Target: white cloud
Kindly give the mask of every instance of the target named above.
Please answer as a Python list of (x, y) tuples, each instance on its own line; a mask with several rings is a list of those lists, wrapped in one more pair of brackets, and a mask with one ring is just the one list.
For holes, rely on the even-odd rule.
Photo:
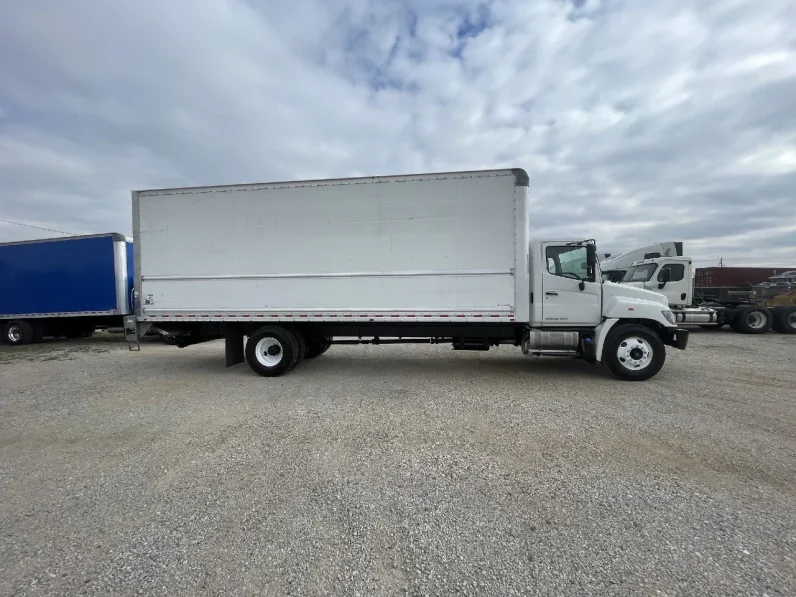
[[(794, 10), (793, 0), (670, 0), (661, 4), (636, 0), (493, 0), (405, 0), (401, 2), (295, 0), (288, 5), (254, 0), (72, 2), (15, 3), (0, 22), (0, 55), (16, 57), (0, 63), (0, 218), (78, 232), (130, 231), (129, 192), (133, 188), (520, 165), (531, 173), (535, 235), (595, 236), (605, 250), (627, 249), (657, 240), (685, 240), (698, 262), (721, 257), (730, 264), (770, 258), (796, 264), (796, 245), (787, 233), (796, 222), (795, 156), (796, 36), (786, 16)], [(30, 230), (0, 224), (0, 241), (30, 236)]]

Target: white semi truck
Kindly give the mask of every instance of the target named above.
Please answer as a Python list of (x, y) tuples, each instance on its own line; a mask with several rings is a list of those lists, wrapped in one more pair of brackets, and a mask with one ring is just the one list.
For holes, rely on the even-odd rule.
[(600, 261), (600, 264), (603, 280), (617, 283), (621, 283), (629, 267), (640, 260), (666, 257), (683, 256), (683, 243), (679, 241), (667, 241), (663, 242), (657, 242), (647, 246), (614, 256), (610, 255)]
[[(784, 334), (796, 334), (796, 306), (783, 301), (779, 305), (776, 298), (772, 301), (756, 301), (753, 290), (739, 289), (734, 295), (730, 293), (722, 299), (716, 296), (701, 300), (695, 299), (692, 259), (682, 255), (683, 242), (668, 242), (651, 245), (601, 262), (601, 269), (604, 280), (620, 280), (619, 284), (657, 291), (665, 295), (679, 325), (697, 325), (707, 328), (728, 325), (737, 333), (760, 334), (772, 329)], [(670, 256), (648, 256), (654, 252), (674, 254)]]
[(677, 327), (664, 295), (635, 287), (602, 283), (595, 243), (587, 239), (530, 239), (529, 176), (522, 169), (494, 170), (136, 191), (132, 193), (134, 226), (136, 315), (126, 320), (125, 329), (131, 343), (152, 327), (180, 347), (215, 339), (225, 338), (227, 366), (247, 361), (256, 374), (273, 377), (290, 371), (300, 360), (318, 357), (334, 344), (449, 343), (455, 350), (485, 350), (503, 343), (520, 347), (525, 355), (578, 357), (605, 364), (617, 377), (640, 381), (654, 376), (665, 363), (665, 345), (685, 349), (689, 332)]

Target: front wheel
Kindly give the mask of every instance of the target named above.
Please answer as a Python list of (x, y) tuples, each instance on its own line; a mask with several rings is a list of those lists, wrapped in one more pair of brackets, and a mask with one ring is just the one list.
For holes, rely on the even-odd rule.
[(252, 369), (261, 376), (272, 377), (281, 375), (291, 370), (299, 360), (301, 350), (297, 337), (290, 330), (277, 326), (265, 326), (258, 329), (248, 338), (245, 349), (246, 360)]
[(603, 349), (603, 361), (613, 374), (622, 379), (632, 381), (643, 381), (651, 378), (659, 372), (665, 363), (665, 346), (659, 336), (652, 329), (639, 325), (623, 325), (610, 332)]

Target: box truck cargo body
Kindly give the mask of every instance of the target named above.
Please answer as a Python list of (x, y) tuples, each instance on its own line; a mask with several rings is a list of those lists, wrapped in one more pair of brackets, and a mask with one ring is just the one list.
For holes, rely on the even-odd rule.
[(482, 178), (329, 184), (313, 186), (290, 185), (196, 193), (138, 194), (142, 306), (144, 319), (156, 320), (178, 314), (239, 319), (252, 313), (326, 320), (381, 315), (402, 321), (422, 317), (437, 321), (454, 317), (508, 320), (527, 316), (527, 277), (514, 277), (514, 270), (527, 271), (528, 219), (524, 200), (515, 196), (514, 176), (495, 176)]
[(634, 361), (644, 364), (625, 367), (628, 378), (645, 378), (660, 369), (664, 343), (684, 346), (688, 333), (677, 330), (666, 317), (665, 297), (633, 288), (605, 298), (598, 270), (595, 243), (581, 240), (531, 240), (527, 173), (517, 169), (137, 191), (133, 192), (137, 320), (126, 327), (133, 338), (153, 325), (181, 347), (215, 338), (226, 338), (228, 365), (243, 361), (244, 353), (255, 372), (274, 376), (288, 371), (302, 358), (318, 356), (333, 343), (450, 342), (455, 349), (484, 350), (499, 344), (521, 345), (525, 354), (565, 354), (599, 360), (612, 328), (612, 344), (623, 324), (640, 329)]
[(0, 326), (3, 330), (3, 341), (12, 344), (27, 344), (48, 336), (79, 337), (89, 335), (97, 326), (122, 324), (121, 317), (132, 312), (131, 298), (133, 273), (132, 244), (121, 234), (109, 233), (97, 235), (74, 236), (0, 244)]

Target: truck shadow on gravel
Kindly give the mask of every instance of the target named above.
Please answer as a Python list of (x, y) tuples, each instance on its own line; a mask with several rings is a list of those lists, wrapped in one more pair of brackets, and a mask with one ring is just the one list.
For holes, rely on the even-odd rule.
[[(480, 357), (460, 354), (452, 355), (442, 352), (437, 356), (374, 355), (358, 353), (347, 354), (330, 352), (319, 358), (299, 363), (293, 371), (277, 379), (304, 378), (318, 375), (330, 380), (383, 375), (392, 377), (446, 375), (467, 379), (477, 380), (485, 377), (518, 377), (557, 378), (569, 380), (580, 377), (598, 379), (607, 377), (613, 379), (603, 368), (575, 358), (528, 358), (521, 355), (489, 356)], [(169, 364), (169, 370), (189, 372), (204, 371), (216, 374), (225, 372), (229, 374), (257, 377), (245, 362), (228, 369), (224, 365), (222, 353), (185, 355)]]
[(99, 334), (91, 338), (78, 340), (72, 339), (46, 339), (39, 343), (21, 346), (10, 346), (0, 344), (0, 364), (26, 361), (39, 362), (69, 360), (73, 360), (78, 353), (103, 353), (126, 348), (123, 338), (117, 335)]

